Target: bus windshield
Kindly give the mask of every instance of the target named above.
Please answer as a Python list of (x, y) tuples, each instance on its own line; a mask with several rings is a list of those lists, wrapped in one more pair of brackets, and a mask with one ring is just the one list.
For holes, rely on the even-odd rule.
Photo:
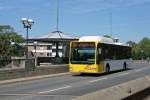
[(70, 60), (72, 64), (94, 64), (95, 62), (95, 43), (93, 42), (73, 42), (71, 46), (71, 59)]

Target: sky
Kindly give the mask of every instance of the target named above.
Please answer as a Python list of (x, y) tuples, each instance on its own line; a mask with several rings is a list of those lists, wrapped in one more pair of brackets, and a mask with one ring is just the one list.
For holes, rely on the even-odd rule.
[[(125, 42), (129, 41), (130, 40), (137, 42), (139, 42), (143, 37), (147, 37), (150, 38), (150, 0), (60, 0), (59, 9), (60, 7), (59, 26), (59, 30), (65, 33), (75, 36), (79, 36), (96, 35), (101, 36), (105, 34), (111, 35), (113, 36), (111, 37), (119, 38), (120, 41)], [(45, 35), (51, 32), (56, 30), (56, 10), (57, 0), (0, 0), (0, 25), (10, 25), (14, 27), (15, 31), (24, 36), (26, 35), (26, 32), (20, 20), (24, 17), (33, 19), (35, 22), (32, 28), (29, 32), (29, 36), (31, 37), (35, 37)], [(111, 27), (112, 25), (112, 35), (111, 33)], [(111, 25), (111, 20), (112, 20), (112, 24)]]

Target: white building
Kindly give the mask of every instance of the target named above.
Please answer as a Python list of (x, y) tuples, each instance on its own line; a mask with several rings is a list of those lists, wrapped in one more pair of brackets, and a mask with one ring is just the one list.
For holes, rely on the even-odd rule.
[[(59, 57), (63, 62), (67, 62), (69, 55), (69, 47), (70, 41), (78, 40), (78, 38), (74, 37), (72, 37), (62, 32), (55, 31), (53, 32), (52, 32), (44, 36), (31, 38), (29, 39), (30, 43), (28, 45), (29, 54), (34, 57), (35, 55), (38, 59), (38, 62), (45, 62), (49, 63), (54, 62), (58, 63), (57, 62), (55, 58), (57, 58), (57, 61)], [(36, 41), (37, 43), (35, 44), (34, 42)]]

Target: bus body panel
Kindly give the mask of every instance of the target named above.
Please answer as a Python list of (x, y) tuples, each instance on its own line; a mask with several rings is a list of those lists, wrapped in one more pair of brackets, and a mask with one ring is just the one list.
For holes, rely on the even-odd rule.
[(69, 71), (72, 73), (103, 73), (105, 71), (104, 68), (104, 63), (102, 60), (101, 63), (99, 65), (95, 64), (90, 65), (78, 64), (70, 64), (69, 67)]
[(104, 60), (102, 60), (98, 62), (100, 63), (98, 64), (96, 64), (98, 69), (98, 73), (102, 73), (105, 72), (105, 66), (104, 68), (105, 64)]
[(110, 67), (110, 71), (114, 71), (118, 70), (123, 69), (124, 62), (125, 64), (126, 62), (128, 69), (131, 65), (131, 63), (132, 61), (127, 59), (124, 59), (120, 60), (105, 60), (104, 62), (104, 66), (106, 70), (106, 66), (108, 63)]

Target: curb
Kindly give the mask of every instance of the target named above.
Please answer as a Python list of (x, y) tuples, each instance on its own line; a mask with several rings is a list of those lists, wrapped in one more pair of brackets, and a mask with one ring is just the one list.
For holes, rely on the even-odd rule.
[(70, 73), (68, 72), (66, 73), (53, 74), (47, 75), (38, 76), (30, 77), (20, 78), (8, 80), (0, 81), (0, 85), (5, 84), (14, 83), (19, 82), (28, 81), (40, 79), (45, 78), (55, 77), (59, 76), (70, 75)]

